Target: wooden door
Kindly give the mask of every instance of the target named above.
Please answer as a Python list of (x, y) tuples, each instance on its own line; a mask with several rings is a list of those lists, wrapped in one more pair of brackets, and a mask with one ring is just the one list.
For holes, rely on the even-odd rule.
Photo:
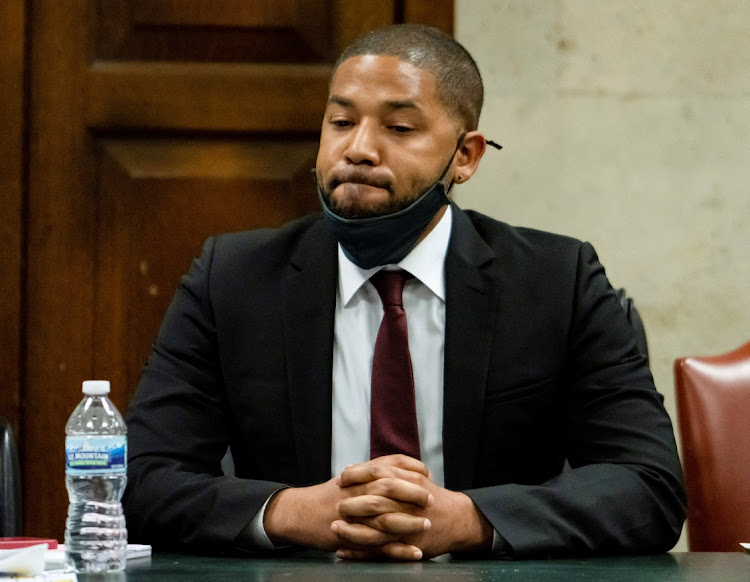
[(80, 381), (92, 378), (110, 379), (114, 403), (125, 412), (164, 312), (180, 278), (208, 235), (219, 232), (275, 225), (318, 208), (311, 177), (331, 64), (341, 49), (362, 32), (391, 22), (421, 21), (452, 29), (451, 1), (318, 0), (38, 0), (29, 12), (30, 72), (25, 286), (23, 309), (22, 451), (25, 487), (25, 533), (62, 538), (67, 502), (63, 474), (64, 422), (80, 398)]

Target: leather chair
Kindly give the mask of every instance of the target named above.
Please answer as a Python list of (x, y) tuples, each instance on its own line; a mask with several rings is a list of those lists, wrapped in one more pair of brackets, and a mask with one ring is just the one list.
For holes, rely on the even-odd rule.
[(739, 542), (750, 542), (750, 342), (726, 354), (713, 356), (678, 358), (674, 365), (678, 419), (682, 442), (682, 458), (688, 502), (687, 534), (689, 550), (694, 551), (742, 551)]
[(16, 446), (12, 430), (9, 424), (4, 418), (0, 417), (0, 537), (21, 536), (21, 500), (20, 471)]

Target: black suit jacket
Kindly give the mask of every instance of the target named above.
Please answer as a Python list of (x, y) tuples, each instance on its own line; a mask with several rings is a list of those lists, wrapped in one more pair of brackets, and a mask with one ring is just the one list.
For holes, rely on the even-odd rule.
[[(590, 553), (664, 551), (676, 542), (685, 516), (685, 502), (672, 427), (628, 323), (591, 245), (570, 238), (510, 226), (454, 206), (452, 235), (446, 259), (446, 318), (443, 439), (446, 488), (465, 491), (520, 557)], [(333, 325), (337, 278), (337, 244), (316, 214), (276, 229), (236, 233), (209, 239), (180, 286), (166, 316), (129, 413), (129, 482), (124, 501), (131, 540), (162, 546), (183, 545), (229, 548), (272, 492), (286, 484), (297, 486), (322, 482), (330, 478)], [(230, 442), (237, 476), (223, 476), (219, 461)]]

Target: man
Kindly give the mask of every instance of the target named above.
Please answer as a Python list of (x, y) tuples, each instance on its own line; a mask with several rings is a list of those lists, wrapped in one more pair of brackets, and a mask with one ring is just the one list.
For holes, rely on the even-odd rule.
[[(348, 47), (333, 70), (315, 174), (324, 213), (277, 228), (211, 238), (183, 281), (168, 312), (128, 416), (130, 452), (129, 485), (124, 499), (131, 540), (166, 546), (259, 550), (299, 546), (334, 551), (343, 559), (391, 558), (413, 560), (451, 552), (512, 557), (666, 551), (677, 541), (685, 514), (685, 501), (671, 424), (628, 324), (591, 246), (569, 238), (510, 226), (454, 206), (444, 193), (474, 175), (487, 143), (477, 128), (483, 97), (481, 78), (470, 55), (450, 37), (428, 27), (402, 25), (374, 31)], [(376, 418), (376, 354), (384, 310), (379, 282), (384, 266), (414, 275), (402, 284), (414, 388), (402, 396), (403, 408), (417, 417), (408, 454), (373, 453), (381, 420)], [(229, 443), (234, 457), (236, 476), (222, 475), (219, 462)], [(390, 422), (397, 432), (408, 422)]]

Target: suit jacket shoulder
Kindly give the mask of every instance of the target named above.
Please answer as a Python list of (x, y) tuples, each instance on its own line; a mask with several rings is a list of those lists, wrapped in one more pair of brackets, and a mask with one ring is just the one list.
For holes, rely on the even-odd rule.
[[(478, 236), (502, 259), (504, 255), (521, 254), (532, 255), (538, 258), (549, 256), (551, 260), (560, 260), (563, 256), (577, 255), (584, 242), (574, 237), (522, 226), (516, 226), (500, 221), (478, 212), (471, 210), (458, 211), (467, 219)], [(466, 231), (465, 225), (460, 225), (456, 234), (460, 237), (459, 241), (462, 245), (469, 235)]]

